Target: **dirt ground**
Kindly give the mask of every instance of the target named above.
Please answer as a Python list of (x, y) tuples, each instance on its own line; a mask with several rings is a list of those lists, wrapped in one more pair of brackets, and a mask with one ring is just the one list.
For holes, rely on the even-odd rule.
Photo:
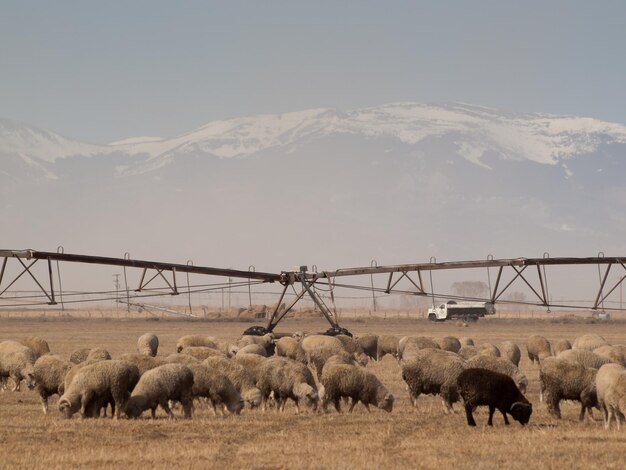
[[(528, 397), (535, 407), (529, 426), (523, 427), (515, 422), (505, 428), (500, 415), (494, 416), (494, 428), (486, 427), (487, 413), (482, 408), (476, 412), (477, 428), (468, 428), (460, 404), (455, 405), (456, 415), (445, 415), (439, 397), (421, 396), (417, 411), (411, 407), (399, 366), (391, 356), (367, 365), (396, 396), (394, 411), (389, 414), (376, 409), (369, 413), (359, 404), (353, 414), (307, 412), (295, 416), (295, 407), (289, 403), (284, 414), (246, 410), (240, 416), (214, 417), (207, 410), (197, 407), (193, 420), (167, 420), (161, 410), (156, 421), (148, 418), (149, 413), (138, 420), (100, 420), (62, 419), (56, 408), (56, 396), (51, 399), (49, 415), (44, 415), (37, 397), (33, 391), (0, 392), (0, 467), (28, 466), (33, 468), (90, 467), (111, 467), (252, 468), (473, 468), (623, 468), (626, 451), (626, 429), (604, 431), (599, 413), (595, 412), (596, 421), (578, 423), (579, 407), (573, 403), (562, 403), (563, 419), (559, 421), (550, 416), (538, 398), (538, 370), (524, 354), (520, 366), (529, 379)], [(156, 333), (160, 339), (159, 356), (174, 352), (176, 339), (184, 334), (204, 334), (235, 340), (250, 323), (169, 320), (43, 319), (0, 318), (0, 339), (19, 339), (27, 335), (41, 336), (48, 341), (53, 352), (66, 356), (79, 347), (106, 347), (113, 356), (134, 351), (137, 337), (146, 332)], [(464, 327), (449, 323), (434, 324), (423, 320), (369, 319), (344, 322), (353, 333), (371, 332), (381, 334), (472, 337), (477, 343), (511, 340), (517, 342), (525, 353), (525, 339), (532, 334), (542, 334), (551, 340), (572, 339), (584, 333), (598, 333), (612, 343), (626, 343), (626, 322), (618, 321), (592, 324), (584, 321), (556, 322), (534, 319), (489, 319)], [(281, 323), (277, 330), (319, 332), (328, 328), (322, 319), (292, 319)]]

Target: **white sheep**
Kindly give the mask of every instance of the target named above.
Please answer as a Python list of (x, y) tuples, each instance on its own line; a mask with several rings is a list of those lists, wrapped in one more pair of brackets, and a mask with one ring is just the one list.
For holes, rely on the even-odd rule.
[(10, 377), (14, 383), (13, 391), (19, 391), (21, 381), (25, 380), (29, 389), (32, 389), (35, 385), (33, 371), (34, 373), (34, 365), (37, 359), (37, 355), (32, 349), (17, 342), (8, 340), (0, 343), (0, 379), (2, 382), (2, 387), (6, 389), (6, 379)]
[(104, 406), (111, 400), (115, 410), (115, 417), (119, 418), (128, 398), (128, 394), (139, 380), (139, 371), (136, 366), (125, 361), (115, 360), (105, 360), (86, 365), (80, 368), (66, 388), (63, 395), (59, 401), (59, 409), (66, 418), (71, 418), (74, 413), (80, 411), (82, 418), (99, 416), (100, 408)]
[(465, 361), (455, 353), (448, 351), (433, 349), (425, 349), (417, 352), (411, 361), (402, 363), (402, 377), (408, 386), (410, 398), (415, 408), (417, 405), (417, 400), (421, 394), (439, 394), (443, 401), (445, 412), (454, 412), (452, 405), (459, 399), (456, 384), (458, 376), (465, 368)]
[(44, 414), (48, 413), (48, 398), (55, 394), (62, 395), (64, 390), (64, 379), (68, 371), (75, 365), (70, 362), (65, 360), (60, 356), (47, 354), (40, 357), (35, 363), (33, 372), (35, 384), (35, 391), (39, 394), (42, 404)]
[(527, 340), (527, 348), (528, 356), (532, 363), (536, 362), (540, 364), (543, 359), (552, 356), (551, 348), (550, 343), (545, 337), (538, 335), (531, 335)]
[(159, 341), (158, 337), (152, 333), (146, 333), (138, 338), (137, 345), (137, 349), (139, 353), (145, 355), (155, 357), (158, 351)]
[(263, 399), (263, 409), (265, 412), (267, 400), (272, 392), (279, 411), (284, 411), (284, 407), (288, 398), (295, 402), (296, 413), (299, 413), (301, 404), (316, 410), (317, 408), (319, 396), (316, 384), (312, 374), (308, 368), (303, 364), (287, 358), (279, 357), (272, 357), (263, 363), (259, 371), (259, 375), (258, 386), (261, 391)]
[(192, 393), (194, 398), (207, 398), (210, 402), (213, 413), (216, 416), (216, 405), (222, 405), (228, 412), (239, 415), (244, 406), (244, 401), (234, 385), (225, 375), (211, 369), (205, 365), (199, 363), (186, 366), (193, 372), (193, 382)]
[(393, 410), (394, 397), (374, 374), (363, 368), (358, 366), (343, 364), (334, 364), (324, 368), (321, 381), (324, 388), (323, 407), (325, 412), (329, 403), (333, 403), (337, 412), (341, 412), (340, 400), (345, 397), (353, 399), (348, 412), (352, 412), (356, 404), (360, 402), (370, 411), (370, 403), (389, 413)]
[(126, 414), (131, 418), (138, 418), (146, 410), (150, 409), (154, 420), (156, 416), (156, 408), (160, 405), (167, 414), (170, 419), (175, 418), (168, 404), (169, 400), (178, 401), (182, 404), (185, 419), (190, 419), (192, 415), (193, 385), (194, 381), (193, 372), (186, 366), (182, 364), (166, 364), (150, 370), (143, 374), (132, 391), (125, 408)]
[[(603, 420), (605, 428), (608, 429), (610, 425), (609, 412), (609, 407), (607, 401), (607, 397), (613, 390), (613, 388), (618, 376), (626, 371), (626, 370), (622, 365), (614, 363), (610, 363), (601, 366), (597, 373), (595, 381), (597, 398), (598, 402), (603, 414)], [(617, 423), (619, 428), (619, 415), (615, 414)]]

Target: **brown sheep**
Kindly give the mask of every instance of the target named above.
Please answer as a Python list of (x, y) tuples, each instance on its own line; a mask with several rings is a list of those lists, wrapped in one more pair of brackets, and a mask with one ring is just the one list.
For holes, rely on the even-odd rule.
[(457, 379), (458, 392), (463, 399), (466, 412), (468, 426), (477, 426), (473, 416), (473, 410), (478, 406), (489, 406), (488, 426), (492, 426), (493, 415), (496, 409), (502, 413), (505, 424), (509, 425), (507, 413), (523, 425), (528, 424), (532, 411), (532, 405), (519, 390), (512, 379), (506, 375), (484, 369), (469, 368), (463, 371)]

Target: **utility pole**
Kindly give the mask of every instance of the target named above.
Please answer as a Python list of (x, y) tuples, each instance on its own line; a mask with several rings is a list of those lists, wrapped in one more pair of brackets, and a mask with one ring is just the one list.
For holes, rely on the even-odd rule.
[(119, 309), (119, 294), (120, 282), (119, 280), (120, 274), (115, 274), (113, 275), (114, 279), (114, 283), (116, 290), (116, 313), (118, 313)]

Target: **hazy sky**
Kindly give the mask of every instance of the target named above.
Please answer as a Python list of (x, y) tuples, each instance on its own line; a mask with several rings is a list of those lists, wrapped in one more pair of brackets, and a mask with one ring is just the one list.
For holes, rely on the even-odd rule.
[(397, 101), (439, 102), (462, 101), (516, 111), (533, 111), (585, 115), (626, 124), (626, 61), (623, 54), (626, 41), (626, 1), (476, 1), (388, 2), (352, 1), (226, 1), (222, 2), (164, 1), (3, 1), (0, 16), (0, 115), (48, 128), (73, 138), (102, 143), (131, 136), (144, 135), (171, 136), (194, 128), (214, 119), (323, 107), (349, 109)]

